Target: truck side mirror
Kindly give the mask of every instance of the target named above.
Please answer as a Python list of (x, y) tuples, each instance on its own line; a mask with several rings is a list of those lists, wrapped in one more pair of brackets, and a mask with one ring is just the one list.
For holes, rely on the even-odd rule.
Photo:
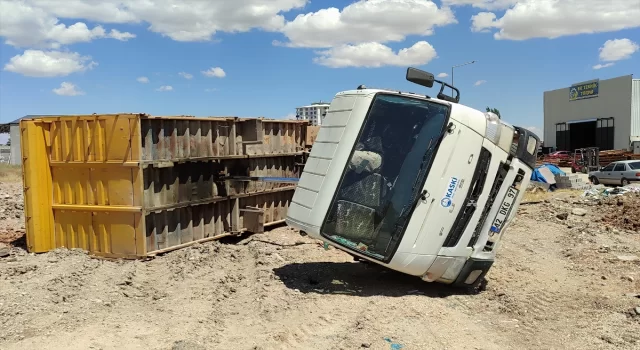
[(429, 73), (412, 67), (408, 67), (406, 75), (406, 80), (422, 86), (430, 88), (433, 87), (435, 76), (431, 73)]

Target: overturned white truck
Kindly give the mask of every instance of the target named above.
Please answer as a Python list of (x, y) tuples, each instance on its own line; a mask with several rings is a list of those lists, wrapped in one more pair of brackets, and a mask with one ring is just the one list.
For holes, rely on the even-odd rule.
[[(482, 112), (459, 104), (460, 90), (444, 82), (436, 80), (432, 74), (410, 67), (405, 78), (421, 86), (432, 87), (435, 81), (441, 85), (437, 98), (414, 93), (366, 88), (362, 85), (355, 90), (340, 92), (333, 99), (303, 171), (288, 211), (287, 224), (351, 254), (361, 260), (367, 260), (404, 273), (421, 277), (425, 281), (435, 281), (458, 286), (475, 287), (481, 282), (493, 263), (500, 240), (516, 212), (535, 165), (539, 138), (528, 130), (503, 122), (495, 114)], [(444, 94), (445, 85), (456, 92), (455, 97)]]

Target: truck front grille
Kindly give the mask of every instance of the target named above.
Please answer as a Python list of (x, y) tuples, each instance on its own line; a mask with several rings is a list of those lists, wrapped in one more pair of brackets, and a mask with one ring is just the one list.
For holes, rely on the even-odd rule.
[(468, 224), (476, 209), (478, 199), (482, 193), (485, 184), (492, 155), (484, 146), (481, 150), (476, 168), (471, 181), (469, 193), (468, 192), (462, 207), (443, 245), (445, 247), (453, 247), (457, 245)]
[(488, 213), (491, 209), (500, 190), (508, 172), (508, 169), (504, 163), (501, 163), (499, 167), (490, 193), (482, 213), (480, 220), (476, 226), (472, 237), (468, 245), (469, 247), (473, 247), (477, 241), (480, 235), (482, 228), (486, 221)]

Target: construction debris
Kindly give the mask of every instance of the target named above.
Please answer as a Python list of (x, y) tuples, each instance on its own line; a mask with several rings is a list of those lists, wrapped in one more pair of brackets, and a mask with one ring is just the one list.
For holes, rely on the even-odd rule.
[(561, 189), (586, 190), (590, 189), (592, 185), (590, 183), (586, 183), (580, 175), (572, 174), (570, 175), (561, 176), (557, 175), (555, 177), (555, 182), (556, 188)]
[(622, 187), (606, 187), (603, 185), (595, 185), (588, 189), (583, 193), (583, 197), (586, 197), (592, 199), (599, 199), (604, 197), (615, 196), (620, 196), (629, 193), (640, 193), (640, 186), (634, 185), (633, 184)]

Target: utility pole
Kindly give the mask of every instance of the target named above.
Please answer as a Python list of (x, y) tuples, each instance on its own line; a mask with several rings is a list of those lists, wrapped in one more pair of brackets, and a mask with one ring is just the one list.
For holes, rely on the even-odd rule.
[[(454, 68), (460, 67), (471, 64), (478, 62), (474, 60), (463, 64), (452, 66), (451, 71), (451, 85), (454, 86)], [(453, 93), (453, 89), (451, 89), (452, 91), (452, 95)]]

